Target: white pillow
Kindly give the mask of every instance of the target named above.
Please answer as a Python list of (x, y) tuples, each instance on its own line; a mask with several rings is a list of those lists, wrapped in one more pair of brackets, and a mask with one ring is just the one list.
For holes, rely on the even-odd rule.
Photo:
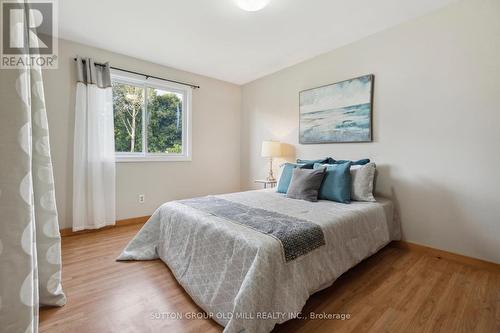
[(365, 165), (357, 165), (351, 166), (350, 171), (352, 179), (351, 199), (355, 201), (367, 201), (372, 202), (376, 201), (373, 195), (373, 189), (374, 179), (376, 168), (376, 164), (372, 162)]

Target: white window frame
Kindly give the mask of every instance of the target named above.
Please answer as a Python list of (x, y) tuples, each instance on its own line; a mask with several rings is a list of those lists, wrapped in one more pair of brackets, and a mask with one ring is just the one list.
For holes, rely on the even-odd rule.
[[(123, 72), (115, 70), (111, 70), (111, 81), (143, 87), (145, 96), (142, 114), (143, 119), (142, 124), (142, 152), (115, 152), (115, 162), (145, 162), (178, 161), (192, 161), (192, 129), (191, 124), (192, 110), (192, 88), (188, 86), (151, 78), (146, 78), (142, 76)], [(147, 152), (147, 117), (146, 113), (147, 109), (147, 88), (151, 88), (165, 90), (183, 94), (182, 125), (182, 154), (158, 153), (151, 153)]]

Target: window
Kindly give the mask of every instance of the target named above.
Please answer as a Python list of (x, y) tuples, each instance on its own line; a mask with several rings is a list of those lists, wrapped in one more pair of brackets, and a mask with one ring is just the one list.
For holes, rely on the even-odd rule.
[(155, 79), (145, 79), (132, 75), (125, 75), (115, 70), (112, 75), (113, 108), (114, 112), (115, 142), (116, 159), (120, 162), (135, 161), (188, 161), (191, 157), (190, 117), (191, 97), (191, 88)]

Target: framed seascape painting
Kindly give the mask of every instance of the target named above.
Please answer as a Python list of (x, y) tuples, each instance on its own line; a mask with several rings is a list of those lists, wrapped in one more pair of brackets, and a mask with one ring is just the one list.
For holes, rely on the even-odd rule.
[(327, 143), (372, 142), (372, 111), (374, 75), (363, 76), (328, 85), (299, 92), (300, 117), (299, 122), (299, 143), (304, 144)]

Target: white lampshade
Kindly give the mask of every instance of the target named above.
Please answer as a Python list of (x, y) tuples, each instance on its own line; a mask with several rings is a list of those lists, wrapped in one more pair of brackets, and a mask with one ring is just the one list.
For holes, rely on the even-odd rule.
[(278, 157), (282, 155), (281, 144), (280, 142), (274, 141), (263, 141), (262, 144), (261, 156), (264, 157)]

